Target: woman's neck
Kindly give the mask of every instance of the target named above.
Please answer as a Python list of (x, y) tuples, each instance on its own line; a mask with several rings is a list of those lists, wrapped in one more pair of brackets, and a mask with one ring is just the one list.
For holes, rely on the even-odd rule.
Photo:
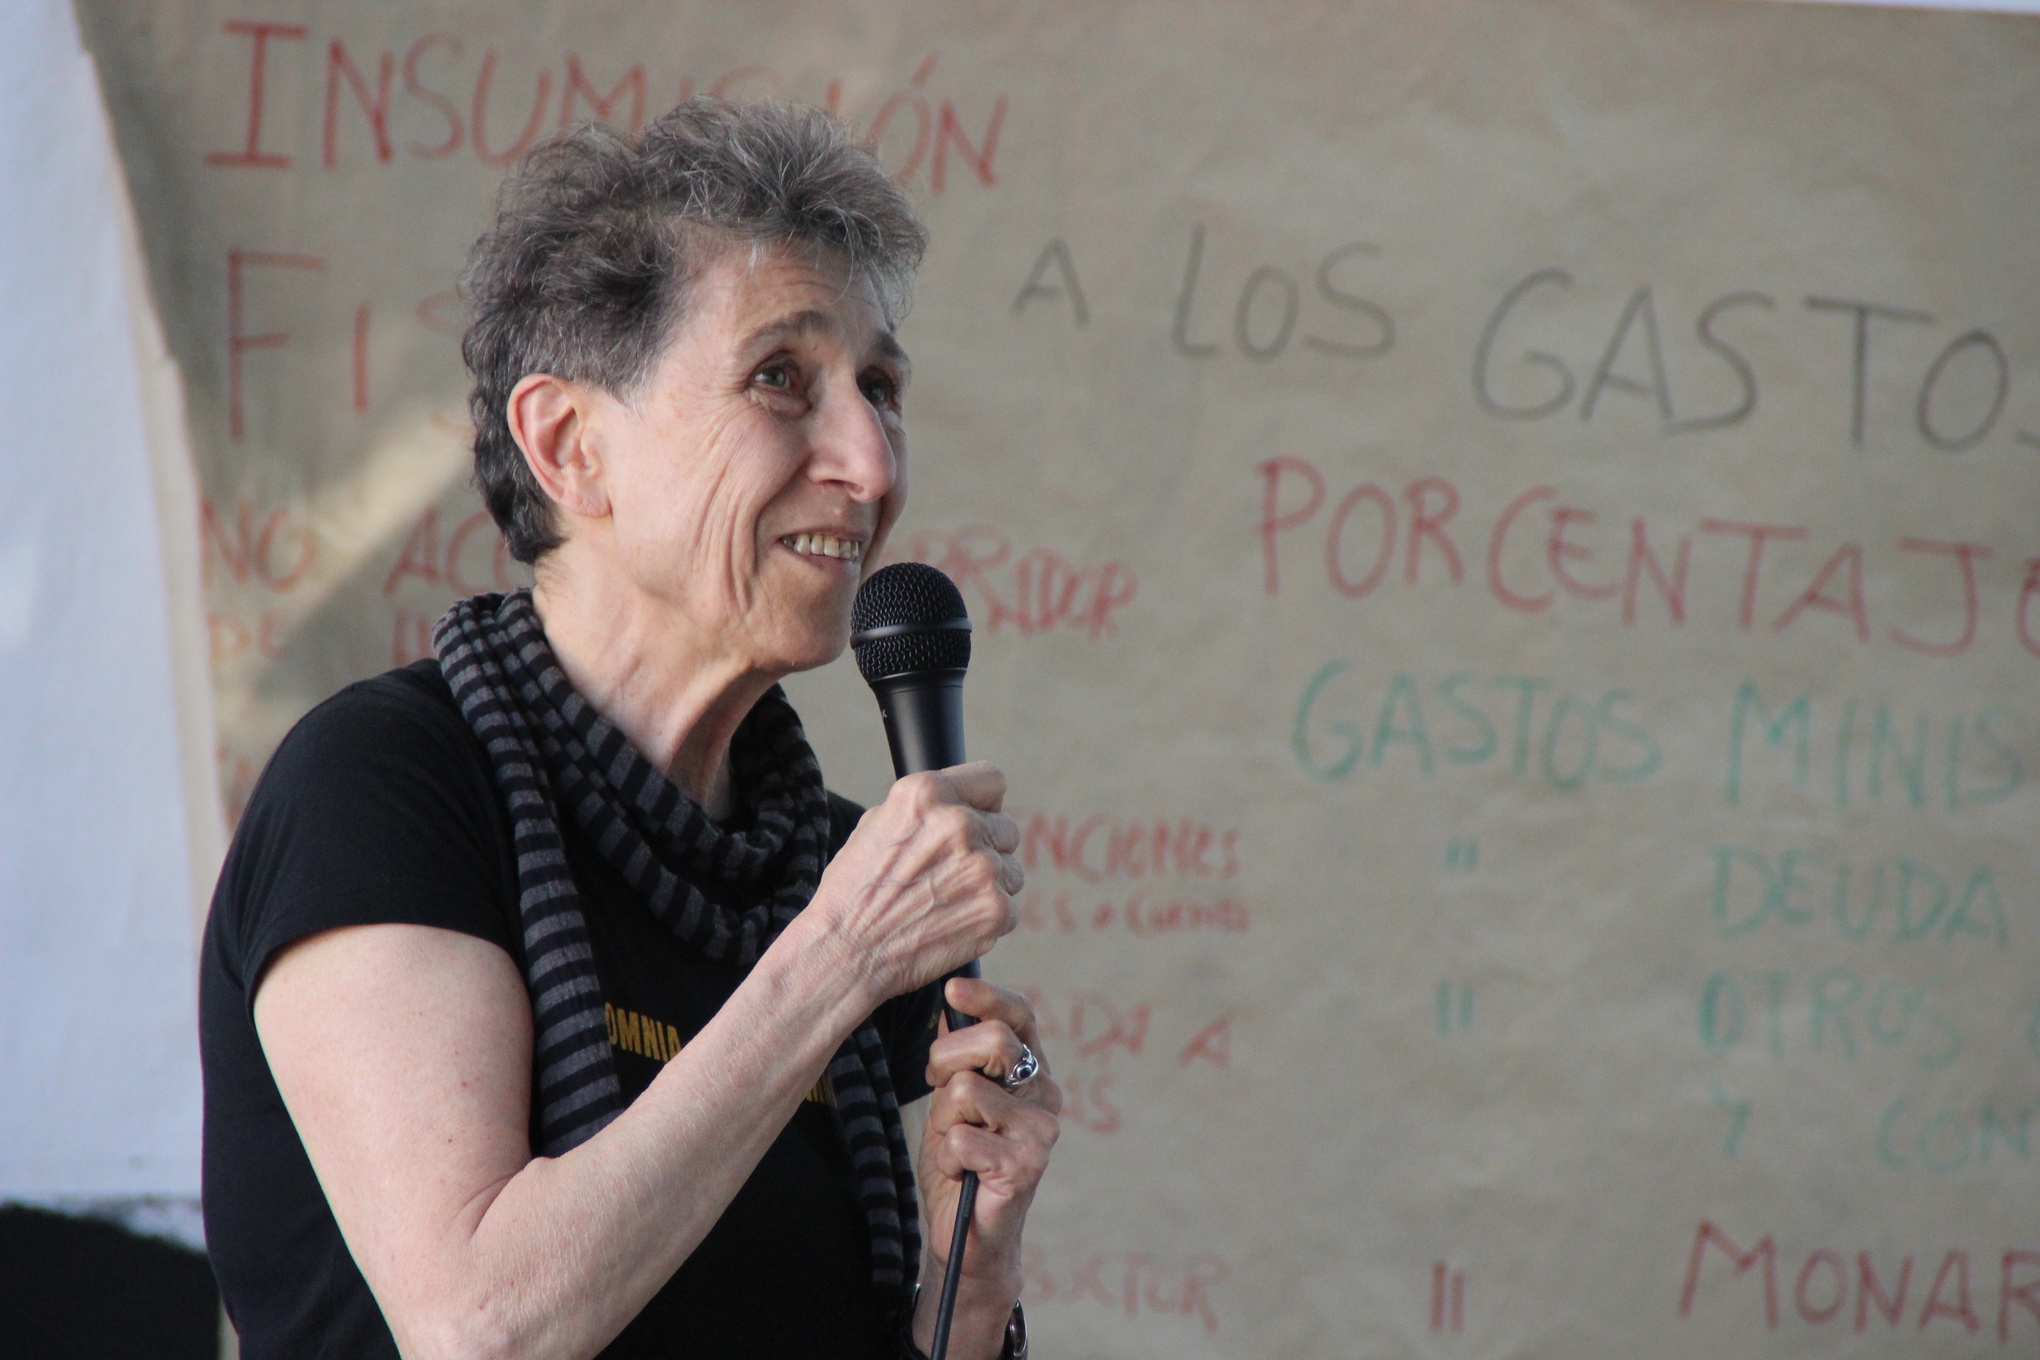
[(757, 673), (722, 656), (683, 621), (632, 591), (607, 584), (601, 576), (559, 569), (548, 561), (538, 570), (533, 601), (554, 654), (573, 688), (624, 734), (638, 752), (663, 771), (716, 821), (727, 820), (735, 808), (729, 754), (734, 733), (761, 696), (782, 677)]

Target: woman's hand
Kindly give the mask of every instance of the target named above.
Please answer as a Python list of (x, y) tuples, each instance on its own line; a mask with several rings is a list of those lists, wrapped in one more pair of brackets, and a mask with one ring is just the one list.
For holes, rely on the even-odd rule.
[(1025, 880), (1017, 858), (1019, 826), (1001, 811), (1006, 779), (995, 766), (978, 762), (899, 779), (883, 804), (868, 811), (825, 871), (812, 903), (800, 916), (813, 929), (827, 929), (847, 951), (853, 969), (869, 985), (872, 1005), (925, 984), (982, 955), (1018, 923), (1013, 898)]
[[(957, 978), (947, 983), (947, 1000), (961, 1012), (979, 1017), (980, 1023), (952, 1033), (946, 1029), (931, 1048), (927, 1079), (934, 1091), (916, 1164), (927, 1242), (915, 1336), (924, 1353), (932, 1340), (934, 1309), (947, 1259), (963, 1172), (976, 1171), (980, 1182), (963, 1267), (951, 1345), (959, 1358), (998, 1354), (1008, 1314), (1021, 1288), (1021, 1252), (1023, 1223), (1059, 1133), (1060, 1090), (1050, 1075), (1031, 1006), (1022, 996), (982, 980)], [(1023, 1045), (1042, 1063), (1039, 1074), (1017, 1091), (1007, 1091), (998, 1080), (1020, 1059)]]

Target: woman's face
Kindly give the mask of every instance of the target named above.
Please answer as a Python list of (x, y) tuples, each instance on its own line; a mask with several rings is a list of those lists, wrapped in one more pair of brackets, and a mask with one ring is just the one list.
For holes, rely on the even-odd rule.
[(841, 268), (799, 250), (732, 247), (695, 279), (683, 322), (632, 401), (604, 401), (590, 433), (598, 435), (611, 524), (606, 539), (633, 587), (701, 636), (716, 655), (755, 670), (784, 673), (825, 664), (847, 643), (852, 600), (867, 563), (873, 562), (905, 499), (906, 454), (900, 405), (909, 366), (868, 284), (847, 285)]

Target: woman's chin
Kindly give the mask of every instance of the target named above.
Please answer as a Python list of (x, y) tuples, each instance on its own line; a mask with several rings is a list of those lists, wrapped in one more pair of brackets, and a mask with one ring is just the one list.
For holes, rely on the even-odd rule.
[(792, 674), (818, 669), (831, 663), (839, 657), (848, 643), (829, 652), (819, 652), (794, 658), (783, 667), (786, 673)]
[(827, 665), (841, 656), (848, 646), (849, 634), (847, 611), (832, 612), (826, 622), (817, 621), (804, 628), (789, 628), (779, 631), (780, 645), (774, 648), (775, 659), (770, 669), (793, 673), (811, 670)]

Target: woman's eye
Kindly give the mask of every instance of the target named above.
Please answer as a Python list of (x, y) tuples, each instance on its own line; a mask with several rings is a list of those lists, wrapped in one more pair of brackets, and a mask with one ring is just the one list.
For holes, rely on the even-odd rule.
[(898, 403), (899, 391), (897, 384), (891, 378), (881, 375), (875, 375), (866, 378), (863, 383), (863, 389), (868, 401), (875, 405), (888, 408), (896, 407)]
[(794, 387), (794, 376), (790, 366), (785, 364), (773, 364), (759, 370), (754, 379), (759, 385), (778, 391), (791, 391)]

